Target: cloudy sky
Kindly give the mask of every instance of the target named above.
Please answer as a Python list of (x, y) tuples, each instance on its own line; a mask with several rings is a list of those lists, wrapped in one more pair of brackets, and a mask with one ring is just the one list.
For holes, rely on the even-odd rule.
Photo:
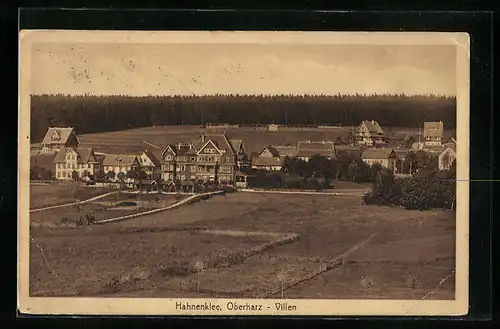
[(456, 95), (456, 47), (447, 45), (338, 45), (250, 44), (187, 44), (87, 43), (78, 44), (45, 42), (32, 44), (31, 73), (31, 89), (33, 94), (101, 94), (154, 95), (200, 94), (316, 94), (390, 93)]

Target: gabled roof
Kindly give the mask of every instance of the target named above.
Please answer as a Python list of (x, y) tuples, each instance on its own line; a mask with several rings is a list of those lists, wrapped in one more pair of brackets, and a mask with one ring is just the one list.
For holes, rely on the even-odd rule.
[(362, 159), (388, 159), (391, 155), (395, 155), (394, 149), (390, 148), (370, 148), (365, 150), (361, 156)]
[(106, 155), (103, 161), (103, 166), (131, 166), (134, 162), (134, 161), (138, 162), (137, 157), (138, 156), (132, 155), (121, 155), (116, 154), (112, 155)]
[(186, 144), (176, 144), (178, 145), (172, 144), (170, 144), (165, 147), (165, 148), (161, 153), (160, 159), (161, 157), (165, 154), (168, 149), (171, 149), (173, 153), (177, 156), (180, 156), (185, 154), (190, 150), (190, 146)]
[(65, 163), (66, 161), (65, 157), (68, 152), (70, 151), (74, 151), (77, 155), (77, 163), (82, 163), (80, 164), (89, 163), (93, 163), (92, 159), (92, 155), (94, 155), (93, 150), (92, 148), (86, 148), (80, 147), (76, 148), (70, 147), (62, 147), (57, 153), (54, 159), (54, 163)]
[(447, 149), (449, 148), (455, 151), (456, 151), (456, 143), (452, 142), (448, 143), (446, 143), (442, 145), (442, 150), (443, 152)]
[(220, 134), (204, 134), (204, 138), (201, 138), (198, 143), (197, 143), (185, 154), (193, 155), (197, 154), (207, 143), (209, 140), (216, 146), (218, 150), (225, 150), (225, 155), (235, 155), (236, 153), (229, 139), (226, 134), (222, 133)]
[[(69, 138), (74, 132), (74, 128), (72, 127), (49, 127), (45, 136), (43, 139), (42, 144), (66, 144)], [(76, 133), (75, 136), (76, 138)]]
[(424, 122), (424, 134), (423, 132), (424, 137), (442, 137), (443, 135), (443, 123), (444, 122), (441, 121), (437, 122)]
[(235, 152), (236, 153), (238, 153), (243, 144), (243, 142), (242, 140), (232, 139), (230, 141), (231, 145)]
[(252, 166), (278, 166), (282, 165), (284, 157), (276, 157), (272, 156), (274, 157), (254, 157), (252, 160)]
[(272, 146), (277, 150), (280, 155), (284, 157), (284, 156), (293, 157), (296, 155), (297, 150), (297, 146), (287, 146), (276, 145)]
[(156, 149), (145, 149), (143, 153), (148, 157), (155, 166), (159, 166), (161, 165), (161, 161), (162, 155), (160, 151)]
[(299, 141), (297, 145), (297, 149), (296, 154), (297, 157), (310, 157), (314, 155), (318, 155), (326, 157), (330, 157), (335, 155), (335, 149), (334, 142), (328, 141), (317, 142), (305, 141)]
[(364, 125), (368, 130), (371, 133), (380, 134), (384, 134), (384, 133), (380, 125), (377, 121), (373, 120), (364, 120), (366, 121), (362, 121), (362, 122), (358, 128), (357, 131)]
[(259, 158), (261, 154), (266, 150), (268, 150), (274, 158), (275, 157), (279, 157), (280, 155), (279, 151), (274, 147), (272, 146), (266, 146), (262, 151), (258, 153)]
[(394, 149), (396, 156), (403, 158), (408, 156), (408, 155), (411, 150), (412, 149), (404, 148), (400, 148), (398, 149)]

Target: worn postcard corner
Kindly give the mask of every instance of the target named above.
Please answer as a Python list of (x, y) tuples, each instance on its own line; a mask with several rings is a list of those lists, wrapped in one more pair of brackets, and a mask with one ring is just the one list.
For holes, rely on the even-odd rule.
[(18, 285), (18, 309), (23, 314), (110, 315), (147, 315), (408, 316), (463, 315), (468, 313), (469, 153), (469, 36), (465, 33), (346, 32), (192, 31), (25, 31), (20, 31)]

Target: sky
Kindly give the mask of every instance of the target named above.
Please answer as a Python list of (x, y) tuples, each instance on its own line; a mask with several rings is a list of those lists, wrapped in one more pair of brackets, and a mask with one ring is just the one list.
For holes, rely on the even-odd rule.
[(456, 95), (456, 47), (449, 45), (379, 45), (277, 44), (170, 44), (150, 43), (146, 44), (132, 43), (66, 43), (45, 42), (31, 44), (31, 94), (57, 94), (130, 95), (134, 96), (149, 95), (260, 94), (322, 94), (326, 95), (345, 94), (415, 94)]

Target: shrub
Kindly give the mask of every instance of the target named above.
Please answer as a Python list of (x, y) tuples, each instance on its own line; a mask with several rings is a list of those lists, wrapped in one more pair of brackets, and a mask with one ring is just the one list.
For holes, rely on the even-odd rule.
[(226, 186), (221, 189), (224, 193), (232, 193), (236, 191), (237, 190), (233, 187), (229, 186)]
[(87, 214), (85, 215), (80, 217), (76, 222), (76, 223), (78, 226), (87, 225), (91, 225), (96, 223), (96, 219), (94, 215), (92, 214)]
[(394, 177), (391, 171), (387, 170), (381, 170), (377, 175), (375, 182), (372, 189), (363, 196), (363, 200), (365, 204), (395, 205), (400, 204), (401, 194), (401, 187)]

